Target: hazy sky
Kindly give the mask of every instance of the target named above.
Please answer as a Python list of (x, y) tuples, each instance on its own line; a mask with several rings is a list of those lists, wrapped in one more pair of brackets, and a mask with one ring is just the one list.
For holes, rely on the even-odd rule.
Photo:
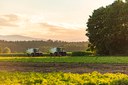
[(115, 0), (0, 0), (0, 35), (22, 35), (37, 38), (46, 39), (50, 39), (68, 41), (87, 41), (87, 37), (85, 37), (86, 22), (87, 22), (89, 15), (91, 15), (94, 9), (96, 9), (102, 6), (105, 6), (112, 3)]

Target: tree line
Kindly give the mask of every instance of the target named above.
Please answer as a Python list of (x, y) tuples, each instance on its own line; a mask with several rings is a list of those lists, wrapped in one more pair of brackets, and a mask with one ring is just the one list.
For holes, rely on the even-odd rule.
[[(49, 52), (50, 49), (54, 47), (61, 47), (68, 52), (81, 51), (85, 51), (88, 47), (88, 42), (69, 42), (56, 40), (56, 41), (51, 40), (43, 41), (44, 40), (38, 41), (8, 41), (0, 40), (0, 52), (2, 53), (7, 53), (8, 50), (9, 52), (14, 53), (21, 53), (25, 52), (28, 48), (38, 48), (43, 52)], [(6, 51), (6, 52), (3, 52), (5, 51)]]

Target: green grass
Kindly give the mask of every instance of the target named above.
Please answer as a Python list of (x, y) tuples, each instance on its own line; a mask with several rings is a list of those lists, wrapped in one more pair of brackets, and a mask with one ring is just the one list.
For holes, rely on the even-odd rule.
[(87, 56), (89, 57), (85, 56), (87, 57), (0, 57), (0, 61), (4, 61), (15, 62), (55, 62), (59, 63), (63, 62), (68, 63), (100, 63), (105, 64), (103, 63), (108, 64), (112, 64), (113, 63), (118, 64), (116, 63), (128, 64), (128, 57), (120, 57), (122, 56), (118, 57), (120, 56), (116, 57), (112, 56), (114, 57), (110, 56), (100, 57), (91, 57)]

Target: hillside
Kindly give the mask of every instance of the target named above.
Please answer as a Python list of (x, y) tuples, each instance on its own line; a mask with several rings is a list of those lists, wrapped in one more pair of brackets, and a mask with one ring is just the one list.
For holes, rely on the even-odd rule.
[(41, 39), (29, 37), (25, 36), (17, 35), (0, 35), (0, 40), (11, 41), (30, 41), (35, 40), (39, 40)]

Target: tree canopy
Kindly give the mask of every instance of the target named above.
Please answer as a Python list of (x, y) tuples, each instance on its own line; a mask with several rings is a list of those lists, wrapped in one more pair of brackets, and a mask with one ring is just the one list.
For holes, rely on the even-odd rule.
[(110, 5), (109, 5), (105, 7), (101, 7), (96, 10), (93, 11), (93, 13), (88, 20), (87, 25), (87, 34), (86, 34), (89, 38), (90, 46), (94, 48), (95, 49), (97, 54), (104, 55), (128, 55), (128, 4), (127, 0), (124, 2), (121, 0), (116, 0), (115, 2)]

